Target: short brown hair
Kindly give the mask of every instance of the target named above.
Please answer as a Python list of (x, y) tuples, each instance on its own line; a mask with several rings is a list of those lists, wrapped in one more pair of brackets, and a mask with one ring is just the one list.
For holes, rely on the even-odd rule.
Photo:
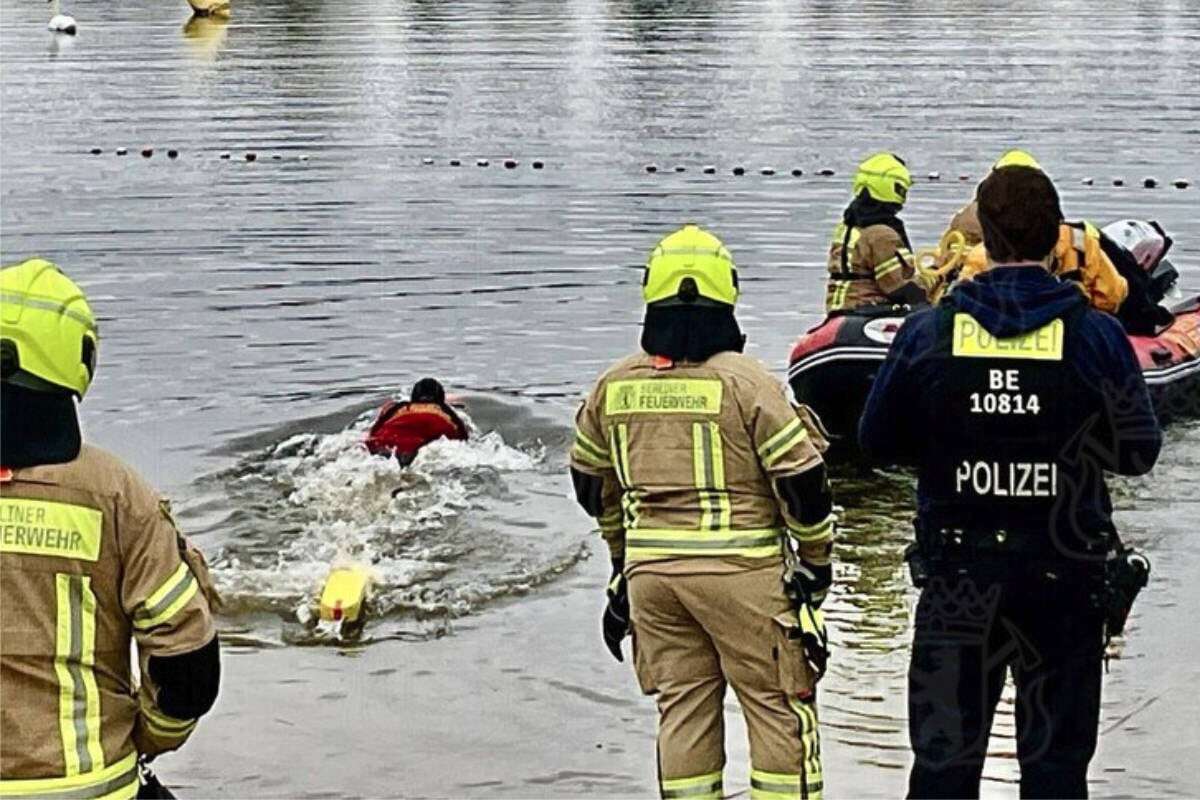
[(1059, 236), (1059, 227), (1063, 219), (1058, 194), (1051, 180), (1040, 170), (1026, 166), (1009, 166), (993, 170), (978, 187), (976, 197), (985, 246), (992, 260), (999, 263), (1018, 261), (1040, 261), (1053, 251)]

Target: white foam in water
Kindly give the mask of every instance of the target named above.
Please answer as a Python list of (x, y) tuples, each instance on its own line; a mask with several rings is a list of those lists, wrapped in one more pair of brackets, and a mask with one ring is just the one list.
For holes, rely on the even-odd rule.
[[(242, 505), (256, 509), (253, 548), (234, 540), (216, 570), (217, 581), (232, 609), (294, 612), (314, 601), (331, 567), (347, 564), (367, 565), (373, 571), (377, 614), (399, 609), (426, 614), (460, 614), (496, 595), (517, 590), (539, 577), (538, 557), (552, 556), (551, 570), (560, 570), (564, 557), (552, 560), (562, 543), (557, 543), (544, 554), (536, 542), (520, 541), (508, 545), (494, 533), (508, 496), (533, 482), (545, 482), (543, 448), (528, 452), (508, 446), (498, 432), (490, 432), (465, 442), (438, 440), (424, 448), (409, 468), (403, 470), (395, 460), (371, 455), (362, 443), (372, 415), (364, 414), (350, 428), (333, 434), (301, 434), (285, 440), (241, 465), (232, 492)], [(264, 538), (276, 548), (256, 543)]]

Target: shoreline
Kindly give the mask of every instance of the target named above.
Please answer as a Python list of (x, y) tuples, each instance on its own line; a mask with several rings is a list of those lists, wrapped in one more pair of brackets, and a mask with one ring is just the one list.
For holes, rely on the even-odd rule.
[[(383, 641), (354, 651), (325, 648), (224, 649), (225, 682), (217, 705), (182, 751), (162, 757), (153, 765), (161, 780), (182, 796), (331, 797), (656, 797), (655, 736), (656, 712), (653, 700), (640, 694), (628, 660), (618, 665), (604, 649), (599, 628), (608, 567), (596, 539), (592, 555), (545, 589), (457, 621), (448, 637), (422, 642)], [(1198, 708), (1190, 687), (1200, 680), (1200, 665), (1171, 661), (1172, 641), (1184, 652), (1200, 652), (1200, 632), (1191, 624), (1200, 603), (1175, 601), (1163, 594), (1142, 597), (1129, 643), (1106, 677), (1100, 747), (1089, 774), (1092, 793), (1108, 797), (1187, 796), (1200, 788), (1200, 774), (1186, 737), (1169, 737), (1163, 732), (1189, 730)], [(824, 726), (822, 744), (829, 797), (902, 797), (908, 774), (844, 738), (853, 731)], [(727, 700), (726, 796), (747, 794), (749, 762), (744, 729), (731, 691)], [(984, 797), (1016, 797), (1013, 758), (990, 757), (982, 789)], [(1200, 564), (1200, 547), (1190, 541), (1161, 571), (1163, 582), (1174, 582)], [(857, 689), (833, 672), (823, 688), (826, 703)], [(906, 746), (901, 723), (898, 734), (877, 745), (891, 751)], [(886, 697), (886, 709), (903, 713), (903, 698)], [(992, 751), (1012, 752), (1011, 742), (993, 740)]]

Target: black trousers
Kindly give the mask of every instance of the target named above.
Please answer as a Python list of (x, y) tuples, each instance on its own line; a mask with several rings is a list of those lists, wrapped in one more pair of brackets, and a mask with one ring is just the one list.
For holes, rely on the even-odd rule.
[(1086, 772), (1097, 743), (1103, 655), (1103, 616), (1091, 598), (1099, 579), (1090, 569), (1014, 567), (1000, 563), (974, 563), (955, 569), (942, 569), (922, 591), (918, 604), (909, 679), (909, 732), (915, 760), (910, 776), (909, 798), (977, 798), (994, 713), (1008, 670), (1013, 674), (1017, 697), (1015, 711), (1017, 755), (1021, 770), (1020, 796), (1024, 798), (1087, 798)]

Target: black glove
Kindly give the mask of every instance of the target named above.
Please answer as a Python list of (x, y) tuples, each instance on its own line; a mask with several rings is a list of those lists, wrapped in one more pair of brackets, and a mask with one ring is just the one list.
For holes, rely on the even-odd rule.
[(606, 646), (618, 662), (624, 662), (620, 644), (629, 633), (629, 619), (630, 613), (626, 579), (623, 573), (623, 563), (613, 560), (613, 573), (608, 585), (606, 594), (608, 599), (602, 622), (603, 635)]
[(791, 573), (788, 582), (788, 593), (793, 599), (810, 604), (814, 609), (819, 609), (825, 598), (832, 583), (832, 565), (828, 564), (820, 566), (798, 559), (791, 568)]

